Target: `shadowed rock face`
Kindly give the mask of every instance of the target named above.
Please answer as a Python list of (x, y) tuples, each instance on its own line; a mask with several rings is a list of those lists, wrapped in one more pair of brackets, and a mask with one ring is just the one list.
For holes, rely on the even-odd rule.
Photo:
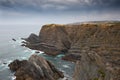
[(63, 73), (57, 70), (52, 63), (39, 56), (35, 55), (33, 55), (28, 59), (30, 60), (24, 60), (22, 61), (16, 60), (9, 64), (9, 66), (12, 71), (17, 71), (15, 72), (16, 80), (59, 80), (57, 79), (62, 78), (64, 77)]
[[(22, 38), (22, 39), (27, 41), (29, 43), (34, 44), (35, 43), (39, 43), (40, 42), (39, 38), (36, 34), (32, 33), (31, 34), (28, 38)], [(23, 43), (25, 43), (24, 41)]]
[(44, 25), (41, 30), (39, 34), (40, 42), (46, 44), (47, 44), (47, 46), (49, 49), (48, 53), (47, 50), (43, 50), (48, 54), (53, 55), (56, 55), (62, 53), (66, 53), (68, 49), (69, 49), (71, 44), (68, 33), (67, 33), (64, 25), (59, 25), (52, 24), (48, 25)]
[(73, 78), (74, 76), (74, 80), (117, 80), (119, 79), (115, 79), (113, 72), (114, 74), (114, 71), (110, 69), (114, 69), (109, 67), (111, 66), (105, 65), (107, 64), (104, 59), (105, 58), (100, 57), (96, 52), (88, 50), (82, 50), (81, 56), (82, 56), (80, 61), (78, 61), (77, 60), (74, 74)]
[[(77, 72), (74, 73), (74, 80), (91, 80), (89, 79), (97, 80), (111, 80), (109, 79), (115, 80), (119, 80), (120, 78), (120, 22), (105, 22), (102, 23), (86, 23), (78, 25), (59, 25), (55, 24), (45, 25), (43, 26), (38, 37), (39, 39), (39, 43), (34, 43), (29, 42), (26, 46), (30, 48), (39, 50), (43, 51), (47, 54), (52, 55), (56, 55), (61, 53), (65, 53), (66, 55), (67, 56), (63, 57), (64, 60), (68, 60), (70, 61), (77, 62), (76, 69)], [(103, 79), (99, 73), (105, 73), (106, 77), (105, 75), (104, 79)], [(102, 63), (104, 64), (99, 64), (99, 62), (97, 62), (97, 59)], [(92, 56), (87, 53), (91, 52)], [(94, 67), (95, 69), (97, 71), (94, 71)], [(85, 74), (83, 74), (79, 73), (81, 72)], [(83, 52), (83, 51), (87, 51), (88, 52)], [(100, 58), (100, 59), (97, 58), (101, 57)], [(93, 60), (90, 59), (92, 58)], [(109, 77), (110, 76), (112, 77)], [(85, 78), (86, 77), (88, 78)]]
[[(30, 48), (33, 49), (44, 51), (46, 54), (52, 55), (56, 55), (62, 53), (66, 53), (70, 47), (71, 43), (67, 32), (66, 33), (65, 26), (63, 25), (56, 25), (52, 24), (50, 25), (44, 25), (41, 30), (39, 36), (37, 37), (34, 35), (31, 36), (31, 35), (26, 39), (24, 40), (28, 41), (24, 44), (26, 44), (25, 46)], [(37, 42), (38, 43), (33, 43), (33, 42)]]

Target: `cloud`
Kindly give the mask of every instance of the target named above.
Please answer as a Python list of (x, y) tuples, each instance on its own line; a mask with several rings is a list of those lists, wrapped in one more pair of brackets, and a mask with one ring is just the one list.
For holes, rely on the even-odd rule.
[(69, 8), (66, 6), (56, 5), (50, 4), (46, 4), (41, 6), (43, 9), (49, 9), (53, 8), (59, 10), (65, 10)]
[(99, 20), (120, 20), (120, 4), (119, 6), (120, 0), (0, 0), (0, 24), (24, 24), (34, 24), (45, 23), (45, 24), (49, 22), (50, 23), (55, 23), (53, 22), (60, 23), (68, 23), (84, 21)]
[(77, 9), (85, 7), (90, 8), (90, 7), (94, 8), (98, 7), (109, 8), (120, 8), (120, 4), (119, 6), (120, 0), (0, 0), (0, 6), (5, 7), (17, 7), (21, 8), (19, 7), (25, 8), (23, 7), (28, 8), (32, 8), (30, 7), (41, 9), (56, 9), (61, 10), (70, 9), (74, 9), (79, 8)]

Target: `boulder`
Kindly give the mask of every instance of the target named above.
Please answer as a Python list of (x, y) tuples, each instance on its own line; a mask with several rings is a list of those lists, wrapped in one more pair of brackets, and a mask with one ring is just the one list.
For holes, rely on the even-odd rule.
[(50, 62), (41, 57), (36, 55), (32, 55), (29, 59), (30, 60), (26, 60), (18, 61), (20, 60), (15, 60), (11, 63), (9, 64), (10, 70), (15, 71), (16, 80), (58, 80), (59, 78), (63, 78), (64, 76), (62, 72), (55, 68), (55, 66)]

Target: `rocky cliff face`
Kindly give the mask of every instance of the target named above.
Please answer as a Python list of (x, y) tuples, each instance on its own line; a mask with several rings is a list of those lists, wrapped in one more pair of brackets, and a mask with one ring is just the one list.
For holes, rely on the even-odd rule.
[(109, 63), (105, 61), (105, 59), (97, 54), (96, 52), (92, 51), (88, 48), (81, 51), (82, 52), (81, 55), (82, 56), (80, 61), (78, 61), (77, 60), (74, 74), (73, 78), (74, 76), (74, 80), (119, 80), (119, 78), (115, 78), (116, 75), (114, 75), (115, 70), (114, 72), (112, 65), (111, 67)]
[[(75, 80), (119, 80), (120, 78), (120, 36), (120, 22), (105, 22), (100, 23), (86, 23), (78, 25), (59, 25), (55, 24), (45, 25), (43, 26), (38, 37), (39, 39), (39, 43), (32, 43), (30, 42), (25, 45), (30, 48), (39, 50), (43, 51), (47, 54), (52, 55), (56, 55), (62, 53), (63, 53), (66, 55), (63, 59), (71, 61), (77, 62), (76, 69), (74, 76)], [(83, 51), (87, 51), (88, 52), (83, 52)], [(93, 70), (95, 69), (96, 71)]]
[(13, 71), (15, 71), (16, 80), (59, 80), (57, 79), (62, 78), (64, 77), (63, 73), (57, 70), (52, 63), (39, 56), (35, 55), (33, 55), (28, 59), (30, 60), (24, 60), (22, 61), (16, 60), (9, 64), (10, 69)]

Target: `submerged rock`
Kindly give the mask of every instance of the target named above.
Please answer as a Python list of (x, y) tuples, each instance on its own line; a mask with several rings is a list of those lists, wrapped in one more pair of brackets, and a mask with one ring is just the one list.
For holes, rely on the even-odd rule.
[(13, 41), (16, 41), (16, 39), (12, 38)]
[(26, 60), (18, 61), (20, 60), (15, 60), (11, 63), (9, 64), (10, 70), (15, 71), (16, 80), (58, 80), (59, 78), (63, 78), (64, 76), (62, 72), (57, 70), (54, 65), (50, 62), (41, 57), (36, 55), (32, 55), (29, 59), (30, 60)]

